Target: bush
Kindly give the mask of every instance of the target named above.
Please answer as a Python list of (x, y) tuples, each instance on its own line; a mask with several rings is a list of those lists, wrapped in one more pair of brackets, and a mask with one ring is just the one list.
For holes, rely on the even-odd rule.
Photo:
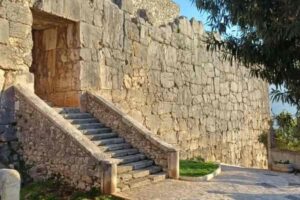
[(300, 117), (298, 116), (294, 119), (291, 114), (287, 112), (283, 112), (276, 116), (275, 119), (278, 127), (275, 130), (275, 141), (276, 147), (283, 150), (296, 151), (300, 151)]

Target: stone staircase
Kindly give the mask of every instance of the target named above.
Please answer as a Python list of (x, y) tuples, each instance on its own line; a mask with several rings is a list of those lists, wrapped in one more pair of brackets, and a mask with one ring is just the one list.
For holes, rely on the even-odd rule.
[(166, 173), (162, 171), (162, 167), (155, 165), (154, 161), (148, 158), (142, 153), (137, 149), (132, 147), (131, 144), (127, 143), (124, 138), (120, 137), (117, 133), (113, 132), (111, 128), (107, 127), (103, 124), (97, 119), (90, 114), (81, 112), (79, 108), (61, 108), (55, 107), (54, 109), (92, 141), (104, 152), (106, 153), (108, 157), (116, 159), (118, 162), (117, 172), (118, 180), (117, 187), (118, 187), (117, 191), (124, 191), (133, 188), (164, 180), (166, 177)]

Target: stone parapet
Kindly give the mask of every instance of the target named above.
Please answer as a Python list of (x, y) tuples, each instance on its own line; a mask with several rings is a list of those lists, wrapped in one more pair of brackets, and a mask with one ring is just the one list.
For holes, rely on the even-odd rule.
[(58, 176), (63, 177), (66, 182), (79, 189), (89, 190), (93, 187), (101, 187), (103, 193), (111, 193), (115, 192), (116, 184), (116, 164), (113, 159), (108, 159), (100, 150), (97, 146), (86, 137), (43, 101), (27, 89), (20, 86), (15, 86), (15, 93), (16, 98), (15, 105), (16, 115), (17, 121), (18, 137), (21, 147), (21, 153), (27, 165), (34, 165), (37, 173), (35, 178), (45, 178), (53, 176)]
[(110, 102), (98, 95), (94, 95), (88, 91), (83, 97), (81, 107), (83, 111), (86, 111), (92, 114), (108, 127), (110, 127), (121, 136), (134, 147), (138, 149), (145, 154), (150, 158), (154, 160), (156, 164), (162, 166), (164, 170), (168, 172), (168, 177), (177, 179), (179, 175), (179, 150), (175, 148), (171, 145), (163, 141), (146, 128), (140, 123), (128, 115), (123, 112)]

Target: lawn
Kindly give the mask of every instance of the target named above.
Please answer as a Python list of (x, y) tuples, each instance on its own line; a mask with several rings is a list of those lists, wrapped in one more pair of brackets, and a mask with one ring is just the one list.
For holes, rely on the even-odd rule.
[(21, 200), (121, 200), (121, 199), (110, 196), (105, 196), (101, 195), (100, 191), (96, 189), (92, 189), (91, 191), (87, 192), (82, 192), (68, 186), (59, 182), (51, 180), (47, 180), (49, 181), (35, 182), (28, 185), (27, 185), (21, 189)]
[(199, 161), (189, 160), (184, 160), (180, 161), (180, 176), (196, 177), (203, 176), (207, 175), (214, 172), (217, 168), (218, 170), (218, 165), (214, 163), (208, 162)]

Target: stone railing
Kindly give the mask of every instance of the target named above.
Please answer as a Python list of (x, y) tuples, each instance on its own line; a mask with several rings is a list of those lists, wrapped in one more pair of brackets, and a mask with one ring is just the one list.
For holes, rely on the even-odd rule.
[(64, 181), (77, 188), (84, 190), (88, 190), (94, 187), (100, 187), (103, 193), (111, 194), (115, 192), (117, 181), (117, 166), (113, 159), (106, 158), (97, 146), (85, 137), (74, 127), (42, 100), (29, 90), (20, 86), (15, 86), (15, 108), (18, 132), (18, 139), (22, 147), (21, 152), (27, 165), (32, 165), (39, 171), (41, 176), (45, 178), (52, 176), (58, 176), (62, 177)]
[(154, 160), (156, 164), (162, 166), (167, 173), (169, 178), (177, 179), (179, 176), (179, 151), (171, 145), (161, 140), (150, 131), (141, 124), (132, 118), (128, 115), (124, 113), (113, 104), (112, 103), (97, 95), (92, 94), (91, 92), (87, 92), (82, 98), (81, 103), (81, 107), (82, 111), (86, 111), (92, 114), (108, 127), (110, 127), (134, 147), (138, 149), (150, 158)]

